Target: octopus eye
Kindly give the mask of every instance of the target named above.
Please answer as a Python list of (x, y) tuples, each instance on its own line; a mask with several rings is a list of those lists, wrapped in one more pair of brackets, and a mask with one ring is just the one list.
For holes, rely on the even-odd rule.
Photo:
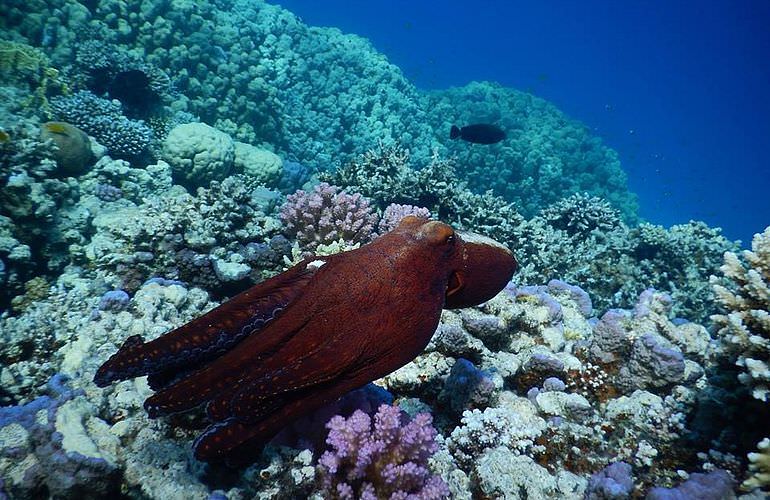
[(446, 238), (445, 243), (448, 244), (452, 244), (455, 242), (456, 238), (454, 233), (450, 233)]

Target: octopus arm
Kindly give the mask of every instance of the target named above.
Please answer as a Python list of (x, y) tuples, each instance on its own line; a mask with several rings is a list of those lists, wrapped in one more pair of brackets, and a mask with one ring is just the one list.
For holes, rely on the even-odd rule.
[(300, 332), (310, 319), (303, 316), (287, 317), (274, 323), (258, 334), (249, 337), (228, 352), (188, 375), (157, 392), (145, 401), (144, 406), (150, 417), (155, 417), (188, 411), (202, 404), (207, 403), (221, 394), (228, 392), (241, 385), (248, 374), (249, 366), (258, 365), (266, 359), (270, 359), (285, 343)]
[(195, 370), (226, 352), (251, 335), (276, 319), (289, 304), (302, 294), (306, 286), (313, 277), (317, 268), (308, 266), (304, 261), (285, 272), (245, 291), (200, 317), (150, 342), (145, 342), (137, 335), (128, 338), (117, 352), (106, 361), (96, 372), (94, 382), (102, 388), (116, 381), (149, 374), (151, 386), (157, 389), (170, 384), (180, 372)]
[(344, 370), (326, 368), (325, 377), (319, 373), (313, 385), (297, 386), (291, 378), (287, 378), (287, 390), (281, 392), (267, 391), (258, 384), (250, 384), (222, 401), (232, 402), (231, 412), (218, 415), (224, 418), (215, 422), (197, 438), (194, 445), (196, 459), (212, 462), (224, 461), (233, 466), (239, 466), (250, 462), (260, 453), (264, 445), (283, 428), (294, 419), (336, 399), (348, 392), (362, 386), (394, 369), (393, 358), (384, 352), (375, 359), (359, 357), (348, 364), (339, 352), (324, 351), (324, 355), (330, 356), (322, 366), (326, 366), (330, 363), (343, 366)]
[(300, 392), (307, 389), (316, 388), (341, 377), (353, 370), (360, 364), (362, 350), (344, 341), (349, 339), (344, 334), (330, 338), (322, 333), (317, 338), (327, 338), (323, 344), (308, 347), (307, 342), (291, 342), (276, 353), (269, 363), (252, 367), (248, 376), (243, 383), (213, 399), (207, 407), (207, 415), (214, 421), (222, 420), (233, 417), (244, 423), (254, 423), (265, 418), (271, 413), (283, 406)]

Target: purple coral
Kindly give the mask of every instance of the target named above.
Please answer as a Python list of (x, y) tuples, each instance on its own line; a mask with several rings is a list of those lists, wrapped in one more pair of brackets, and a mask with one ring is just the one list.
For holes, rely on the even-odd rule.
[(555, 293), (562, 291), (570, 295), (572, 299), (579, 307), (581, 313), (586, 317), (590, 317), (593, 313), (593, 309), (592, 302), (588, 293), (578, 286), (569, 284), (563, 281), (556, 279), (551, 279), (547, 285), (549, 290)]
[(67, 451), (62, 433), (56, 429), (57, 414), (64, 404), (84, 394), (82, 390), (73, 390), (67, 387), (65, 375), (57, 374), (46, 384), (47, 395), (42, 395), (23, 405), (0, 407), (0, 432), (6, 439), (0, 441), (0, 462), (15, 463), (20, 467), (19, 473), (5, 477), (0, 494), (2, 499), (4, 491), (11, 498), (99, 498), (111, 496), (117, 489), (119, 475), (115, 465), (100, 457), (87, 456), (75, 451)]
[(619, 500), (629, 498), (634, 486), (633, 482), (632, 467), (628, 463), (622, 462), (616, 462), (595, 473), (590, 477), (587, 489), (585, 495), (585, 500)]
[(351, 498), (371, 499), (382, 498), (436, 499), (448, 497), (449, 489), (441, 477), (430, 473), (427, 464), (428, 460), (438, 449), (435, 439), (436, 431), (432, 426), (432, 417), (426, 413), (417, 414), (410, 422), (398, 407), (382, 404), (373, 418), (358, 409), (347, 419), (340, 416), (333, 417), (327, 425), (330, 431), (326, 441), (333, 449), (324, 453), (320, 458), (318, 466), (322, 489), (326, 495), (344, 499)]
[(128, 307), (130, 300), (130, 296), (124, 290), (114, 290), (104, 293), (101, 297), (97, 308), (102, 311), (120, 312)]
[(686, 500), (690, 499), (709, 500), (716, 500), (728, 498), (734, 498), (733, 489), (733, 480), (729, 473), (721, 469), (717, 469), (707, 473), (694, 473), (690, 475), (689, 479), (678, 486), (674, 488), (670, 488), (656, 487), (650, 490), (647, 496), (647, 500)]
[(378, 216), (373, 212), (368, 200), (358, 193), (352, 194), (340, 192), (338, 187), (322, 183), (309, 192), (301, 190), (287, 197), (287, 201), (281, 209), (280, 217), (286, 226), (286, 233), (295, 238), (304, 249), (315, 250), (319, 244), (330, 244), (341, 239), (347, 244), (366, 243), (371, 239)]
[(383, 234), (392, 230), (397, 226), (404, 217), (411, 215), (424, 218), (431, 218), (431, 213), (427, 208), (410, 205), (405, 205), (393, 203), (387, 206), (383, 212), (378, 229), (379, 234)]
[(454, 364), (439, 396), (439, 401), (446, 406), (447, 410), (458, 417), (466, 410), (476, 408), (483, 409), (490, 406), (496, 401), (499, 392), (490, 373), (475, 367), (473, 363), (463, 358), (459, 358)]

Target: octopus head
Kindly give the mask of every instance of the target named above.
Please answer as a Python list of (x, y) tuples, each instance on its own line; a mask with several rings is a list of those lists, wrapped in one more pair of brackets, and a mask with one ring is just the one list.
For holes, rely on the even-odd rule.
[(451, 226), (442, 222), (429, 220), (413, 216), (407, 216), (402, 220), (397, 229), (413, 233), (416, 240), (431, 250), (448, 272), (448, 278), (445, 307), (450, 309), (468, 307), (479, 304), (490, 299), (506, 286), (517, 269), (518, 264), (512, 252), (504, 245), (492, 239), (475, 233), (455, 231)]

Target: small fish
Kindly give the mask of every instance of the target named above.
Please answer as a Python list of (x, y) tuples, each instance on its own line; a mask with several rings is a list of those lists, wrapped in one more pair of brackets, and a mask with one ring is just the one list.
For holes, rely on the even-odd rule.
[(472, 124), (461, 128), (453, 125), (450, 132), (450, 139), (461, 139), (468, 142), (480, 144), (494, 144), (505, 139), (506, 135), (504, 131), (496, 125), (488, 124)]

